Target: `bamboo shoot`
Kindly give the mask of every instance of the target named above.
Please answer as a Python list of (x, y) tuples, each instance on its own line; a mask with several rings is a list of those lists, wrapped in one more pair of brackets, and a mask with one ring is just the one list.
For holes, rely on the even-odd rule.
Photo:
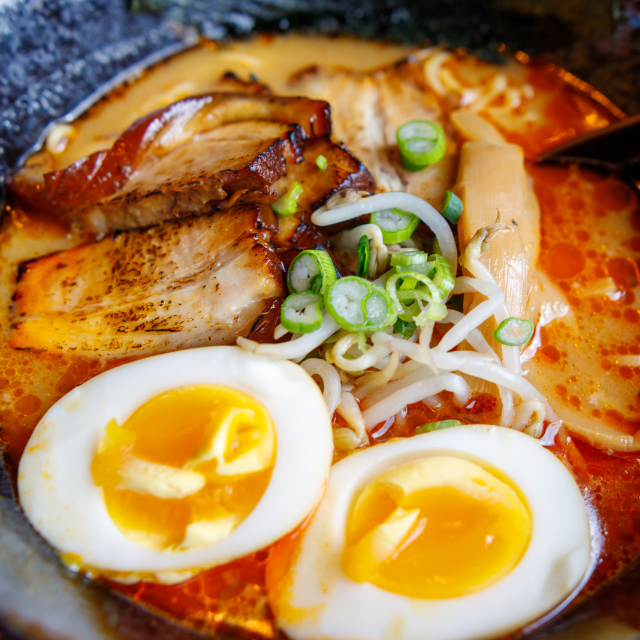
[(503, 233), (496, 236), (480, 259), (490, 272), (505, 294), (505, 301), (511, 315), (520, 317), (524, 316), (531, 278), (531, 273), (538, 255), (539, 243), (539, 211), (534, 196), (530, 191), (524, 166), (524, 157), (521, 147), (509, 144), (498, 145), (482, 141), (465, 142), (462, 147), (457, 190), (463, 201), (464, 209), (458, 224), (460, 250), (463, 251), (477, 230), (496, 221), (498, 210), (502, 215), (502, 221), (514, 227), (514, 233)]
[(454, 126), (466, 139), (474, 141), (483, 141), (495, 144), (504, 144), (507, 142), (496, 127), (480, 115), (472, 111), (464, 109), (456, 109), (451, 112), (450, 117), (451, 122)]
[[(510, 144), (495, 144), (483, 141), (472, 141), (463, 143), (456, 191), (463, 201), (464, 207), (458, 226), (460, 249), (462, 253), (477, 230), (495, 222), (499, 211), (504, 222), (513, 226), (514, 233), (501, 233), (494, 237), (480, 259), (505, 294), (505, 302), (511, 316), (525, 317), (526, 305), (531, 285), (532, 273), (539, 252), (540, 228), (539, 209), (535, 196), (530, 188), (524, 166), (524, 156), (521, 147)], [(479, 327), (497, 353), (501, 354), (501, 345), (494, 340), (492, 333), (496, 326), (493, 318)], [(484, 299), (480, 294), (466, 294), (464, 309), (470, 309)], [(471, 390), (484, 391), (489, 390), (477, 380)]]

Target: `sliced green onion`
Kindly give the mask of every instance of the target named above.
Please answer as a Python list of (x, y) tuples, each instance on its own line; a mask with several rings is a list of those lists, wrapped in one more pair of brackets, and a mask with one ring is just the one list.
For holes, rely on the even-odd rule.
[(343, 328), (353, 332), (367, 332), (383, 330), (395, 322), (397, 316), (394, 306), (394, 302), (386, 291), (377, 285), (357, 276), (349, 276), (334, 282), (325, 293), (325, 305), (329, 313), (336, 323)]
[[(387, 291), (393, 301), (398, 317), (406, 321), (413, 321), (420, 327), (428, 320), (441, 320), (446, 316), (447, 310), (439, 290), (428, 277), (416, 272), (403, 272), (390, 275), (386, 284)], [(410, 290), (397, 290), (399, 279), (408, 277), (415, 278), (423, 287)], [(421, 302), (426, 302), (427, 306), (422, 308)]]
[(432, 276), (433, 284), (437, 287), (441, 294), (443, 299), (446, 299), (455, 286), (455, 279), (450, 262), (440, 255), (435, 254), (431, 256), (435, 263), (435, 274)]
[(272, 209), (279, 215), (287, 216), (295, 214), (297, 210), (297, 202), (303, 190), (302, 184), (295, 182), (291, 185), (290, 189), (271, 205)]
[(411, 338), (417, 328), (416, 324), (411, 321), (405, 321), (399, 318), (396, 322), (394, 332), (402, 336), (407, 339)]
[(359, 350), (364, 354), (365, 352), (369, 350), (369, 345), (368, 347), (366, 339), (367, 341), (366, 335), (364, 332), (360, 332), (359, 334), (358, 332), (358, 341), (357, 345)]
[(324, 171), (327, 167), (328, 165), (328, 161), (326, 157), (322, 155), (318, 155), (316, 158), (315, 162), (318, 168)]
[(534, 332), (534, 324), (531, 320), (515, 317), (511, 317), (502, 321), (493, 333), (495, 339), (502, 344), (509, 346), (519, 346), (528, 342), (531, 338)]
[(417, 428), (415, 432), (417, 434), (427, 433), (433, 431), (457, 426), (461, 426), (464, 424), (457, 420), (442, 420), (444, 421), (439, 421), (425, 424)]
[(423, 168), (438, 161), (444, 156), (446, 149), (446, 143), (443, 130), (438, 124), (425, 120), (415, 120), (404, 124), (397, 129), (396, 136), (404, 167), (408, 170), (415, 171)]
[(459, 197), (450, 191), (447, 191), (440, 210), (441, 214), (450, 222), (454, 224), (457, 223), (461, 215), (463, 208), (463, 204)]
[(309, 286), (308, 290), (314, 293), (322, 293), (323, 279), (322, 274), (318, 273), (311, 278), (309, 282)]
[[(442, 303), (435, 301), (431, 295), (423, 290), (418, 289), (410, 291), (398, 291), (397, 296), (404, 310), (403, 314), (398, 313), (398, 317), (406, 321), (413, 321), (420, 327), (428, 320), (441, 320), (447, 313), (446, 308)], [(422, 308), (421, 303), (428, 304)]]
[(400, 290), (414, 290), (417, 284), (417, 280), (411, 276), (401, 279)]
[(358, 256), (357, 276), (360, 277), (365, 278), (367, 273), (370, 255), (370, 239), (366, 234), (360, 237), (357, 250)]
[(434, 276), (436, 270), (435, 267), (435, 262), (425, 262), (427, 263), (412, 265), (414, 266), (405, 267), (399, 266), (395, 267), (396, 272), (400, 273), (412, 271), (416, 272), (431, 278)]
[(394, 253), (391, 256), (391, 266), (398, 267), (411, 267), (429, 262), (429, 257), (427, 253), (416, 250), (406, 251)]
[(296, 256), (291, 263), (287, 275), (287, 284), (290, 292), (295, 293), (310, 290), (316, 293), (324, 294), (326, 290), (336, 279), (336, 275), (335, 268), (331, 259), (326, 251), (318, 250), (305, 250)]
[(372, 213), (370, 219), (370, 223), (376, 225), (382, 230), (383, 242), (386, 244), (392, 244), (402, 242), (409, 239), (419, 224), (419, 218), (412, 214), (406, 213), (394, 208)]
[(430, 293), (422, 289), (417, 289), (413, 288), (415, 289), (398, 290), (397, 293), (398, 300), (402, 303), (408, 303), (414, 301), (429, 302), (433, 299)]
[(398, 311), (398, 317), (405, 322), (411, 322), (415, 324), (413, 319), (421, 313), (422, 308), (418, 302), (418, 298), (414, 295), (409, 295), (405, 292), (398, 292), (398, 299), (400, 303), (402, 311)]
[(281, 309), (281, 324), (288, 331), (295, 333), (310, 333), (320, 328), (322, 321), (323, 295), (309, 291), (304, 291), (299, 293), (293, 293), (286, 298)]

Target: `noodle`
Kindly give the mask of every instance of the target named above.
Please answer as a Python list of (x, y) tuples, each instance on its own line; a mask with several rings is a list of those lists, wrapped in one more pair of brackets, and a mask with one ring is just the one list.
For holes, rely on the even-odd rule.
[(366, 425), (371, 427), (393, 416), (409, 404), (422, 401), (445, 390), (453, 392), (457, 402), (463, 404), (467, 402), (470, 394), (468, 385), (461, 376), (451, 373), (445, 373), (429, 377), (405, 387), (364, 411), (363, 415)]
[(395, 374), (398, 368), (399, 360), (399, 353), (394, 351), (391, 355), (389, 362), (383, 369), (375, 373), (366, 374), (357, 380), (356, 384), (357, 388), (355, 395), (359, 400), (367, 397), (371, 394), (388, 384)]
[(269, 358), (284, 359), (294, 359), (303, 358), (316, 348), (323, 344), (325, 340), (338, 331), (340, 327), (335, 322), (328, 314), (323, 314), (322, 326), (316, 332), (305, 334), (291, 341), (277, 344), (261, 344), (255, 341), (240, 337), (237, 340), (237, 344), (241, 347), (258, 355)]
[(368, 444), (369, 440), (365, 427), (365, 421), (358, 404), (353, 394), (343, 390), (341, 394), (341, 399), (337, 409), (338, 413), (345, 419), (358, 438), (360, 444)]
[(341, 383), (339, 375), (333, 366), (325, 361), (318, 358), (309, 358), (300, 364), (310, 375), (318, 375), (323, 380), (323, 396), (327, 405), (330, 418), (340, 404), (341, 398)]

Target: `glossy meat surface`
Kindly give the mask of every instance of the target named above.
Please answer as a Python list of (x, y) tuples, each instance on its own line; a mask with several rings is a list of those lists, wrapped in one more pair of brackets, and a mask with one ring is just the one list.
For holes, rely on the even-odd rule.
[[(373, 193), (375, 189), (375, 183), (369, 171), (359, 159), (352, 155), (344, 145), (335, 143), (327, 138), (316, 138), (306, 141), (303, 153), (303, 162), (295, 164), (288, 163), (285, 176), (274, 185), (279, 194), (285, 192), (294, 181), (300, 183), (303, 189), (298, 201), (298, 208), (295, 215), (279, 218), (279, 231), (272, 241), (278, 246), (296, 246), (304, 248), (319, 242), (325, 242), (326, 238), (322, 229), (308, 224), (311, 213), (321, 206), (333, 194), (348, 187)], [(316, 165), (316, 159), (323, 155), (327, 161), (327, 167), (323, 170)]]
[[(226, 125), (248, 121), (265, 120), (289, 126), (300, 125), (300, 137), (328, 136), (331, 130), (329, 107), (326, 102), (299, 98), (272, 97), (267, 93), (219, 92), (185, 99), (139, 120), (126, 130), (109, 150), (97, 152), (78, 161), (65, 169), (48, 173), (41, 179), (21, 170), (7, 181), (8, 191), (14, 201), (28, 208), (64, 217), (79, 226), (98, 232), (119, 228), (117, 223), (112, 224), (110, 218), (133, 220), (137, 217), (136, 204), (147, 198), (154, 199), (158, 191), (176, 192), (188, 187), (190, 191), (201, 191), (200, 200), (216, 203), (223, 201), (237, 191), (246, 189), (254, 195), (244, 198), (249, 201), (271, 201), (273, 197), (268, 187), (284, 173), (284, 154), (294, 157), (298, 153), (288, 131), (284, 133), (282, 142), (255, 139), (255, 126), (247, 122), (248, 133), (236, 132), (236, 141), (252, 140), (253, 145), (240, 145), (240, 149), (227, 149), (228, 163), (221, 162), (224, 155), (219, 149), (209, 149), (207, 144), (214, 144), (206, 135)], [(206, 145), (196, 150), (198, 157), (213, 152), (212, 162), (203, 167), (204, 159), (192, 165), (184, 159), (194, 160), (194, 149), (187, 149), (192, 145)], [(225, 171), (237, 172), (243, 170), (255, 178), (247, 184), (245, 175), (238, 179), (233, 172), (229, 180)], [(208, 188), (210, 182), (223, 186), (217, 190)], [(111, 211), (96, 215), (95, 211), (107, 207)], [(153, 207), (166, 205), (162, 200)]]
[(207, 207), (228, 205), (237, 200), (241, 202), (268, 202), (275, 199), (269, 187), (284, 171), (286, 162), (283, 153), (283, 143), (279, 138), (264, 140), (257, 139), (219, 140), (205, 134), (187, 142), (166, 155), (156, 158), (132, 174), (126, 184), (112, 196), (92, 203), (83, 209), (69, 212), (69, 217), (80, 226), (102, 235), (111, 230), (136, 228), (156, 224), (165, 220), (203, 213)]
[(18, 349), (86, 355), (118, 356), (152, 354), (182, 348), (233, 343), (237, 337), (248, 333), (260, 315), (271, 307), (273, 299), (283, 295), (281, 263), (267, 242), (273, 232), (273, 215), (269, 206), (235, 206), (227, 211), (169, 222), (150, 228), (117, 233), (100, 241), (31, 261), (23, 265), (14, 301), (16, 322), (13, 327), (10, 340), (11, 346)]

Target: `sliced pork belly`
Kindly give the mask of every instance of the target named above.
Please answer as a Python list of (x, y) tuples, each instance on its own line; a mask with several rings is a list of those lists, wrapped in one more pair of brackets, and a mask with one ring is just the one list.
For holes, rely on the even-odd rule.
[(117, 233), (100, 241), (31, 261), (22, 266), (14, 302), (15, 321), (10, 338), (11, 346), (18, 349), (86, 355), (117, 356), (153, 354), (182, 348), (233, 343), (238, 336), (248, 334), (256, 322), (284, 292), (281, 262), (267, 243), (275, 228), (273, 216), (269, 205), (235, 206), (224, 212), (167, 222), (148, 229), (139, 229)]
[[(279, 98), (259, 90), (255, 93), (220, 92), (185, 99), (139, 120), (126, 130), (109, 150), (98, 152), (80, 160), (65, 169), (48, 173), (40, 180), (33, 180), (29, 172), (19, 172), (7, 181), (8, 191), (15, 201), (33, 209), (65, 217), (77, 225), (98, 232), (120, 227), (109, 219), (136, 220), (139, 203), (168, 189), (170, 197), (184, 195), (184, 190), (174, 186), (189, 187), (190, 196), (214, 204), (233, 198), (236, 191), (242, 191), (241, 200), (267, 202), (274, 200), (269, 186), (284, 173), (284, 156), (296, 158), (299, 153), (295, 139), (329, 135), (331, 126), (328, 103), (304, 98)], [(206, 135), (221, 127), (246, 121), (247, 137), (237, 137), (238, 141), (252, 140), (252, 144), (227, 149), (230, 159), (237, 159), (255, 180), (236, 179), (235, 172), (241, 170), (239, 163), (226, 165), (219, 161), (223, 154)], [(255, 120), (279, 123), (287, 127), (278, 139), (256, 138)], [(213, 151), (215, 163), (207, 163), (198, 156)], [(225, 171), (231, 171), (232, 180), (221, 178)], [(167, 217), (160, 208), (158, 215), (160, 221)], [(292, 135), (296, 124), (299, 128), (297, 135)], [(210, 189), (212, 181), (219, 189)], [(202, 190), (198, 197), (191, 192)], [(108, 213), (97, 213), (102, 209), (108, 209)], [(169, 166), (173, 169), (169, 180)], [(182, 208), (178, 202), (174, 210)]]
[[(283, 191), (289, 188), (291, 183), (298, 182), (302, 185), (303, 191), (299, 198), (297, 215), (305, 220), (335, 192), (350, 187), (373, 193), (375, 189), (375, 184), (371, 175), (366, 167), (358, 158), (354, 157), (344, 145), (339, 143), (333, 143), (329, 138), (316, 138), (306, 142), (303, 153), (303, 161), (298, 164), (288, 164), (285, 176), (274, 186), (281, 195), (280, 184), (284, 187)], [(327, 161), (326, 169), (320, 169), (315, 162), (319, 156), (324, 156)]]
[(379, 103), (380, 97), (374, 78), (369, 74), (347, 70), (328, 70), (318, 67), (314, 67), (308, 71), (299, 75), (294, 86), (296, 91), (304, 95), (321, 96), (331, 104), (332, 116), (332, 136), (335, 141), (340, 141), (365, 164), (374, 177), (378, 188), (385, 191), (402, 189), (402, 184), (397, 169), (387, 153), (388, 144), (385, 138)]
[(291, 163), (301, 162), (303, 158), (302, 152), (307, 138), (303, 128), (299, 125), (291, 125), (270, 121), (257, 119), (225, 124), (205, 134), (196, 135), (196, 139), (205, 137), (209, 140), (266, 140), (280, 138), (284, 144), (283, 150), (287, 161)]
[(278, 138), (265, 140), (258, 139), (222, 140), (205, 134), (195, 137), (169, 153), (150, 162), (133, 173), (125, 185), (112, 196), (100, 200), (85, 208), (68, 211), (68, 217), (79, 226), (97, 233), (101, 236), (109, 231), (148, 226), (170, 219), (205, 213), (214, 206), (229, 206), (236, 202), (268, 202), (276, 199), (269, 186), (284, 173), (286, 164), (282, 140)]
[[(303, 161), (298, 164), (287, 164), (286, 174), (274, 186), (280, 196), (285, 193), (294, 181), (302, 184), (303, 190), (298, 201), (298, 208), (295, 216), (279, 217), (279, 232), (273, 239), (273, 243), (280, 247), (287, 246), (308, 247), (314, 244), (326, 242), (326, 237), (321, 229), (308, 224), (311, 213), (323, 204), (333, 193), (350, 187), (371, 193), (375, 192), (375, 185), (372, 177), (367, 168), (342, 145), (334, 143), (329, 138), (316, 138), (306, 142), (303, 154)], [(327, 167), (323, 170), (316, 165), (316, 158), (321, 155), (327, 159)]]
[(300, 93), (329, 101), (332, 109), (333, 139), (342, 141), (356, 157), (362, 160), (373, 176), (379, 189), (383, 191), (404, 190), (439, 205), (448, 186), (455, 180), (456, 164), (456, 146), (452, 137), (448, 135), (448, 153), (441, 161), (425, 169), (415, 172), (404, 170), (397, 149), (396, 132), (399, 126), (412, 120), (429, 120), (445, 126), (444, 113), (435, 95), (425, 83), (422, 67), (412, 60), (406, 60), (387, 68), (367, 73), (339, 69), (333, 70), (315, 67), (297, 76), (294, 86)]
[[(439, 208), (447, 189), (455, 182), (458, 158), (458, 150), (453, 131), (449, 130), (448, 122), (436, 96), (425, 83), (423, 66), (409, 60), (401, 62), (389, 68), (377, 72), (373, 75), (380, 97), (380, 108), (382, 115), (385, 139), (389, 156), (397, 172), (405, 190), (426, 200)], [(419, 171), (409, 171), (403, 168), (397, 145), (396, 132), (401, 125), (412, 120), (427, 120), (439, 124), (444, 130), (447, 142), (447, 151), (441, 160)]]

